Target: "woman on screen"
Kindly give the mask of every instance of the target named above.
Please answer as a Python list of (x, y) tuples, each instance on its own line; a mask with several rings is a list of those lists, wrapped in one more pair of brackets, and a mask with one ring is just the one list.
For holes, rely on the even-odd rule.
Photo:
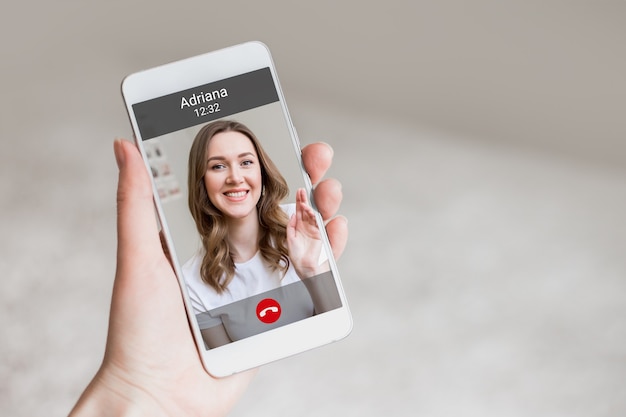
[[(198, 133), (190, 150), (188, 179), (189, 193), (189, 207), (201, 239), (202, 249), (183, 266), (183, 273), (203, 336), (208, 347), (214, 347), (277, 327), (340, 306), (314, 212), (308, 203), (305, 189), (296, 191), (296, 204), (280, 205), (289, 193), (286, 181), (263, 149), (253, 132), (241, 123), (222, 119), (204, 126)], [(279, 304), (267, 309), (268, 316), (258, 316), (258, 303), (267, 296)], [(281, 317), (268, 323), (270, 316), (278, 314), (279, 309)]]

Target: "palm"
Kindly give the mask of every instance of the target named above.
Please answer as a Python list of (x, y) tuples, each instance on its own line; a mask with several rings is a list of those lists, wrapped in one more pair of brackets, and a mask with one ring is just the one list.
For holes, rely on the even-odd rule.
[(307, 204), (306, 195), (304, 189), (298, 189), (296, 196), (296, 212), (290, 220), (287, 229), (287, 240), (289, 251), (289, 257), (301, 278), (305, 278), (317, 274), (316, 270), (318, 266), (322, 244), (319, 229), (316, 220), (315, 214), (311, 207)]
[[(140, 392), (149, 392), (145, 402), (155, 401), (154, 407), (168, 415), (217, 415), (223, 415), (229, 410), (245, 388), (254, 373), (242, 373), (229, 378), (216, 379), (207, 374), (202, 367), (188, 324), (181, 297), (170, 297), (179, 290), (176, 277), (163, 254), (154, 253), (154, 270), (143, 266), (140, 280), (135, 274), (133, 282), (121, 289), (120, 280), (116, 281), (112, 309), (111, 330), (105, 360), (109, 375), (124, 381), (124, 375), (130, 370), (141, 377), (141, 381), (134, 380), (129, 388), (141, 387)], [(146, 284), (151, 281), (152, 285), (133, 285), (142, 282)]]

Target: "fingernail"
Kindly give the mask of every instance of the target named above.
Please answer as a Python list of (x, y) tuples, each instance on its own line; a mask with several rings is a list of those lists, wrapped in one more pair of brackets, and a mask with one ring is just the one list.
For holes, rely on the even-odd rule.
[(121, 169), (124, 164), (125, 160), (125, 158), (122, 140), (120, 139), (115, 139), (114, 144), (114, 152), (118, 169)]
[(331, 155), (331, 160), (334, 156), (334, 150), (332, 146), (329, 143), (325, 142), (321, 141), (323, 142), (318, 142), (326, 145), (329, 150)]

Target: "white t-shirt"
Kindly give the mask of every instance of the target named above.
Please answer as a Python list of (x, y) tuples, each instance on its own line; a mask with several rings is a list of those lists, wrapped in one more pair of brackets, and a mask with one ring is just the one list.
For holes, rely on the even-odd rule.
[(283, 271), (278, 269), (273, 271), (267, 266), (260, 253), (256, 253), (252, 259), (242, 263), (235, 263), (235, 272), (233, 278), (228, 287), (222, 294), (218, 294), (214, 289), (203, 281), (200, 276), (200, 267), (202, 260), (203, 252), (199, 252), (186, 263), (182, 268), (192, 305), (196, 314), (206, 312), (212, 309), (289, 284), (300, 281), (300, 279), (291, 263), (283, 278)]

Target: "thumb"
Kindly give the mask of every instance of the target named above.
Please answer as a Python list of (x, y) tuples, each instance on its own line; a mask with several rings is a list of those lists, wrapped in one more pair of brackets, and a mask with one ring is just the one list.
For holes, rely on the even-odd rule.
[(151, 183), (145, 165), (137, 148), (131, 143), (125, 140), (115, 140), (114, 145), (114, 150), (119, 170), (119, 176), (117, 194), (117, 221), (118, 243), (118, 267), (125, 268), (132, 264), (132, 260), (146, 259), (163, 254), (158, 233), (159, 233), (155, 215)]

